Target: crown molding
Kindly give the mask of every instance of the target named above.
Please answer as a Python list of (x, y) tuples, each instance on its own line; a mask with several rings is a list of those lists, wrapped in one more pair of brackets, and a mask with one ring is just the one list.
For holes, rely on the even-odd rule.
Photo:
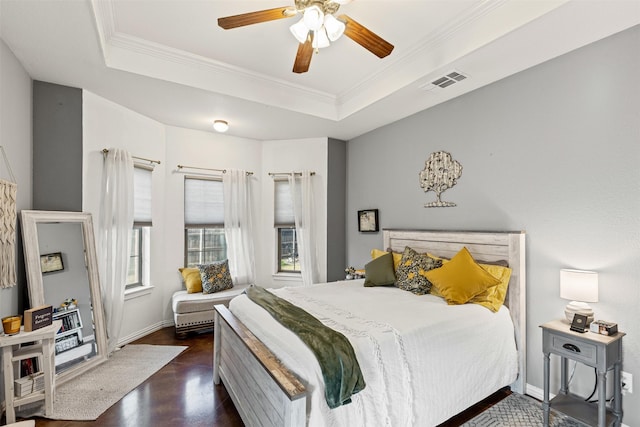
[(93, 13), (104, 60), (107, 67), (135, 73), (243, 99), (309, 114), (326, 119), (337, 120), (337, 95), (317, 90), (201, 56), (129, 35), (118, 31), (116, 15), (113, 1), (92, 0)]
[(341, 120), (420, 80), (425, 80), (445, 66), (452, 67), (453, 62), (496, 39), (567, 2), (568, 0), (541, 2), (525, 10), (512, 0), (480, 0), (450, 21), (445, 23), (402, 54), (388, 59), (385, 66), (370, 74), (353, 86), (335, 94), (318, 90), (219, 61), (163, 45), (118, 31), (114, 0), (91, 0), (93, 11), (105, 65), (109, 67), (213, 92), (336, 121)]

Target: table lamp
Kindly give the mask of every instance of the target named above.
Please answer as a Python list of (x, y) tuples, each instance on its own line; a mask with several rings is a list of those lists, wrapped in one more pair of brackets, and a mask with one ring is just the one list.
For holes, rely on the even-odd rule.
[(565, 308), (565, 315), (568, 322), (571, 323), (575, 314), (579, 314), (587, 316), (587, 325), (591, 323), (594, 319), (594, 312), (587, 303), (590, 302), (598, 302), (598, 272), (568, 269), (561, 269), (560, 274), (560, 294), (561, 298), (571, 300), (571, 301)]

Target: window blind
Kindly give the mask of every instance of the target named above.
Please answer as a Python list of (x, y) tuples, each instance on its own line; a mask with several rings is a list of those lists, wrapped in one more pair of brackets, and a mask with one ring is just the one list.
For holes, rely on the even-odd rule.
[(274, 183), (274, 226), (278, 227), (287, 226), (294, 226), (295, 224), (293, 202), (290, 191), (290, 183), (286, 180), (276, 180)]
[(133, 178), (134, 184), (134, 225), (139, 226), (152, 226), (152, 169), (144, 167), (135, 166)]
[(222, 181), (218, 179), (209, 179), (185, 177), (184, 186), (184, 190), (185, 226), (197, 227), (214, 226), (224, 226), (224, 216), (223, 185)]

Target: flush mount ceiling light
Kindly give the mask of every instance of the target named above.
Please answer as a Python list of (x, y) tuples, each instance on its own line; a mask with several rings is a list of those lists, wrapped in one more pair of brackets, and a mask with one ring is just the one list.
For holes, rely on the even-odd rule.
[(313, 52), (326, 47), (340, 38), (343, 34), (371, 52), (380, 58), (384, 58), (392, 52), (394, 46), (351, 18), (346, 15), (341, 15), (337, 19), (334, 15), (342, 5), (349, 3), (353, 0), (294, 0), (295, 6), (282, 7), (219, 18), (218, 25), (224, 29), (230, 29), (263, 22), (292, 17), (301, 14), (302, 18), (290, 27), (290, 31), (299, 43), (298, 49), (293, 69), (294, 73), (303, 73), (308, 71)]
[(223, 120), (215, 120), (213, 124), (213, 127), (215, 131), (222, 133), (226, 132), (228, 130), (229, 126), (228, 122)]

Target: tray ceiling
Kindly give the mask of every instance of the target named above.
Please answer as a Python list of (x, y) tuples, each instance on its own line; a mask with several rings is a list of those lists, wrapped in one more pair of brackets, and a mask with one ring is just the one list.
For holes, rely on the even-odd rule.
[[(1, 0), (0, 4), (1, 36), (34, 79), (81, 87), (166, 124), (209, 131), (215, 117), (230, 121), (230, 135), (260, 139), (284, 139), (323, 136), (349, 139), (627, 28), (640, 22), (640, 7), (636, 1), (517, 1), (507, 0), (407, 1), (355, 0), (339, 9), (395, 45), (393, 53), (381, 60), (345, 36), (314, 55), (309, 72), (295, 75), (291, 70), (298, 44), (287, 28), (298, 19), (285, 19), (228, 30), (217, 27), (218, 17), (289, 5), (290, 0), (232, 1), (148, 0), (40, 1)], [(445, 89), (434, 88), (430, 82), (453, 71), (464, 74), (467, 78)]]

